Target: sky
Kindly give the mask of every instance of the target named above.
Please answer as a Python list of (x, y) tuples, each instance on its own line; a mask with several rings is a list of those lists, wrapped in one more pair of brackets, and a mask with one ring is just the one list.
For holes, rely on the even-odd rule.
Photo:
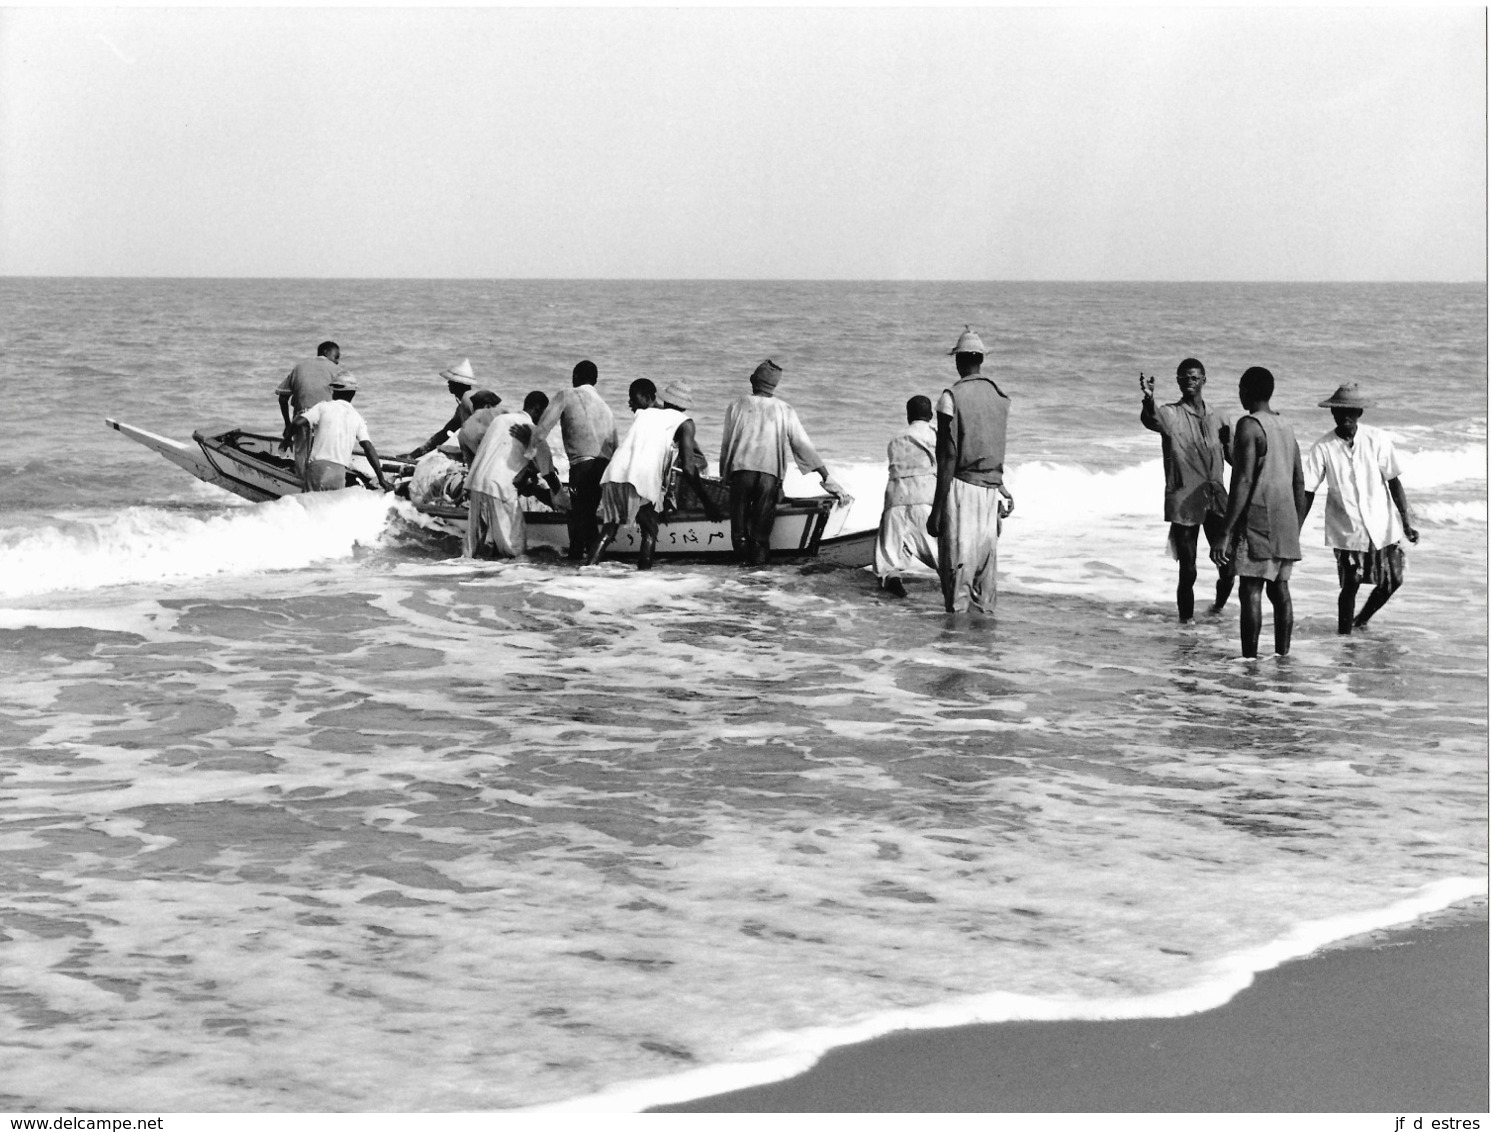
[(0, 8), (0, 275), (538, 278), (1478, 281), (1486, 280), (1486, 13), (1482, 7), (1396, 8), (416, 7)]

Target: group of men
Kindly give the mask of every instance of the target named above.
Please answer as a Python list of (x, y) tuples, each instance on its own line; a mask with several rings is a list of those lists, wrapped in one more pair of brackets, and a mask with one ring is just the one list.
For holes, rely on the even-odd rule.
[[(1185, 358), (1176, 369), (1179, 401), (1156, 407), (1153, 376), (1140, 375), (1142, 424), (1161, 435), (1165, 481), (1165, 518), (1170, 524), (1170, 547), (1180, 566), (1176, 598), (1181, 621), (1192, 620), (1198, 533), (1204, 531), (1218, 576), (1212, 614), (1221, 612), (1237, 578), (1243, 657), (1257, 657), (1262, 621), (1262, 596), (1266, 593), (1273, 610), (1274, 652), (1289, 653), (1294, 620), (1289, 584), (1294, 562), (1301, 558), (1299, 535), (1320, 486), (1326, 485), (1325, 541), (1335, 552), (1339, 586), (1337, 633), (1348, 634), (1365, 626), (1403, 584), (1405, 558), (1402, 541), (1417, 542), (1391, 436), (1360, 421), (1371, 402), (1355, 382), (1344, 383), (1319, 405), (1330, 410), (1336, 425), (1301, 455), (1293, 430), (1271, 406), (1275, 380), (1263, 366), (1246, 369), (1239, 382), (1239, 399), (1246, 414), (1238, 420), (1235, 433), (1204, 404), (1205, 368), (1196, 358)], [(1362, 586), (1372, 587), (1359, 611), (1355, 603)], [(1223, 485), (1223, 463), (1231, 464), (1230, 485)]]
[[(661, 392), (646, 378), (631, 382), (627, 401), (635, 419), (622, 441), (611, 410), (596, 390), (598, 368), (583, 360), (572, 369), (572, 387), (551, 400), (539, 390), (528, 394), (520, 412), (502, 413), (498, 393), (478, 387), (469, 358), (440, 373), (457, 405), (451, 417), (422, 444), (397, 458), (417, 462), (455, 437), (464, 463), (468, 516), (465, 552), (472, 557), (517, 557), (527, 550), (523, 499), (533, 495), (567, 512), (568, 558), (593, 564), (599, 561), (623, 525), (636, 524), (641, 534), (638, 569), (652, 567), (661, 516), (679, 480), (688, 485), (711, 520), (727, 518), (702, 479), (708, 463), (696, 441), (692, 389), (683, 381), (668, 383)], [(791, 406), (774, 395), (783, 370), (768, 358), (750, 376), (751, 393), (732, 402), (725, 411), (719, 475), (727, 485), (731, 545), (741, 562), (760, 566), (769, 560), (771, 536), (789, 461), (802, 472), (816, 472), (830, 495), (843, 496)], [(337, 343), (325, 342), (314, 358), (298, 364), (278, 387), (286, 447), (294, 445), (296, 464), (308, 490), (331, 490), (356, 481), (351, 466), (355, 444), (360, 444), (384, 490), (389, 488), (363, 419), (350, 405), (356, 379), (341, 366)], [(567, 488), (560, 486), (546, 438), (558, 426), (570, 469)]]
[[(1264, 367), (1251, 367), (1240, 377), (1239, 398), (1245, 413), (1233, 431), (1205, 402), (1206, 368), (1194, 357), (1177, 366), (1178, 402), (1156, 405), (1153, 377), (1140, 374), (1142, 425), (1161, 435), (1169, 545), (1179, 567), (1176, 601), (1181, 622), (1193, 620), (1199, 537), (1204, 532), (1218, 576), (1209, 614), (1220, 613), (1238, 581), (1243, 656), (1257, 657), (1264, 593), (1273, 607), (1275, 653), (1288, 654), (1294, 625), (1289, 579), (1300, 554), (1299, 534), (1322, 483), (1327, 486), (1325, 541), (1335, 551), (1339, 584), (1338, 631), (1345, 635), (1366, 625), (1403, 583), (1404, 541), (1417, 543), (1391, 437), (1359, 420), (1371, 403), (1356, 383), (1345, 383), (1319, 405), (1331, 410), (1336, 426), (1301, 455), (1292, 429), (1271, 406), (1275, 378)], [(634, 423), (621, 441), (611, 409), (597, 391), (598, 369), (587, 359), (573, 367), (572, 387), (553, 398), (534, 390), (518, 411), (502, 413), (497, 393), (479, 388), (468, 359), (440, 373), (458, 404), (449, 421), (403, 459), (418, 460), (456, 436), (467, 469), (468, 556), (520, 556), (527, 549), (522, 499), (533, 495), (567, 511), (570, 559), (596, 564), (624, 525), (635, 524), (641, 534), (638, 569), (652, 567), (661, 515), (678, 480), (689, 484), (711, 520), (724, 517), (701, 478), (708, 464), (697, 442), (690, 386), (637, 379), (627, 392)], [(1015, 506), (1003, 479), (1010, 398), (982, 370), (986, 349), (978, 334), (966, 326), (950, 353), (959, 378), (933, 403), (923, 395), (906, 402), (907, 428), (889, 443), (887, 486), (873, 563), (885, 592), (904, 598), (903, 574), (919, 562), (938, 573), (946, 611), (993, 613), (997, 594), (997, 544), (1003, 520)], [(725, 408), (719, 472), (727, 487), (731, 545), (741, 563), (764, 565), (788, 464), (819, 475), (826, 492), (842, 495), (790, 404), (775, 396), (783, 370), (768, 358), (750, 374), (751, 391)], [(361, 415), (351, 406), (357, 379), (342, 367), (337, 343), (323, 342), (315, 357), (295, 366), (278, 388), (285, 433), (308, 491), (330, 490), (348, 485), (354, 448), (360, 446), (382, 488), (389, 487)], [(567, 490), (558, 480), (546, 438), (558, 426), (570, 469)], [(1372, 587), (1359, 611), (1355, 602), (1362, 586)]]

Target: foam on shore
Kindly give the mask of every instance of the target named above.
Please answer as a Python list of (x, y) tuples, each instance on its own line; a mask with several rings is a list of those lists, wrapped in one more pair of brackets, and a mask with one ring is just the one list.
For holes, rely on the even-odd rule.
[(1376, 910), (1306, 922), (1270, 943), (1242, 951), (1214, 962), (1207, 977), (1192, 986), (1154, 995), (1106, 999), (1045, 998), (996, 992), (953, 1000), (921, 1008), (883, 1012), (851, 1024), (763, 1036), (741, 1048), (747, 1059), (729, 1064), (708, 1066), (676, 1075), (628, 1083), (581, 1098), (525, 1109), (530, 1112), (634, 1112), (780, 1081), (807, 1071), (830, 1049), (863, 1042), (897, 1031), (1019, 1021), (1088, 1021), (1183, 1017), (1223, 1006), (1252, 983), (1256, 975), (1366, 933), (1405, 925), (1464, 901), (1487, 896), (1486, 878), (1462, 877), (1432, 883), (1406, 899)]

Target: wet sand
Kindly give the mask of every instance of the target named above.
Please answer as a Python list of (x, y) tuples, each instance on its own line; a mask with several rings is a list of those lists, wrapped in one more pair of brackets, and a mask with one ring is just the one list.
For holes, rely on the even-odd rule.
[(1476, 1115), (1488, 1110), (1488, 929), (1484, 921), (1382, 933), (1370, 946), (1330, 950), (1264, 973), (1227, 1005), (1202, 1013), (1174, 1019), (1009, 1023), (900, 1033), (832, 1051), (807, 1073), (792, 1079), (650, 1111), (703, 1112), (1365, 1112)]

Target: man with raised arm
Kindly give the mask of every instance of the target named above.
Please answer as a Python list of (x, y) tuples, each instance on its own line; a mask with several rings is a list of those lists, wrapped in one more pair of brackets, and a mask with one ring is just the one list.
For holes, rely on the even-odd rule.
[(979, 336), (968, 326), (950, 351), (960, 380), (942, 393), (937, 405), (937, 472), (934, 499), (927, 521), (927, 531), (938, 539), (938, 562), (945, 608), (948, 613), (962, 613), (971, 606), (983, 614), (993, 614), (997, 596), (997, 543), (1002, 518), (1013, 512), (1014, 501), (1003, 482), (1007, 426), (1010, 400), (981, 369), (986, 350)]
[(750, 375), (751, 393), (728, 404), (724, 416), (719, 476), (727, 482), (729, 493), (731, 544), (739, 561), (746, 565), (759, 566), (769, 561), (770, 541), (789, 457), (801, 472), (817, 472), (827, 493), (842, 497), (843, 489), (834, 481), (806, 433), (793, 407), (774, 395), (783, 370), (768, 358)]
[[(1325, 543), (1335, 551), (1340, 594), (1338, 600), (1338, 634), (1347, 635), (1364, 627), (1402, 585), (1406, 560), (1401, 540), (1417, 544), (1419, 535), (1411, 523), (1392, 438), (1382, 430), (1360, 423), (1363, 412), (1373, 404), (1354, 381), (1342, 385), (1319, 406), (1330, 409), (1336, 426), (1315, 442), (1304, 459), (1305, 484), (1309, 485), (1300, 519), (1302, 524), (1323, 481), (1328, 488), (1325, 516)], [(1355, 600), (1360, 586), (1373, 586), (1359, 613), (1355, 613)]]
[(1275, 386), (1273, 374), (1263, 367), (1250, 367), (1239, 381), (1239, 399), (1247, 414), (1239, 420), (1233, 437), (1232, 472), (1228, 506), (1219, 540), (1209, 554), (1218, 567), (1232, 566), (1238, 578), (1242, 656), (1256, 659), (1261, 628), (1261, 595), (1266, 589), (1274, 614), (1274, 652), (1286, 656), (1292, 640), (1293, 614), (1289, 584), (1293, 563), (1300, 558), (1299, 529), (1306, 504), (1301, 460), (1293, 429), (1269, 405)]
[[(1169, 524), (1169, 548), (1180, 567), (1175, 599), (1182, 624), (1193, 619), (1199, 531), (1204, 530), (1209, 548), (1217, 545), (1227, 504), (1224, 471), (1229, 435), (1228, 424), (1207, 408), (1202, 394), (1206, 380), (1204, 365), (1196, 358), (1186, 358), (1177, 366), (1176, 379), (1182, 398), (1171, 404), (1156, 406), (1154, 395), (1154, 376), (1139, 375), (1142, 395), (1141, 424), (1161, 435), (1165, 481), (1164, 518)], [(1231, 571), (1219, 567), (1215, 600), (1207, 611), (1211, 616), (1221, 611), (1234, 586)]]

